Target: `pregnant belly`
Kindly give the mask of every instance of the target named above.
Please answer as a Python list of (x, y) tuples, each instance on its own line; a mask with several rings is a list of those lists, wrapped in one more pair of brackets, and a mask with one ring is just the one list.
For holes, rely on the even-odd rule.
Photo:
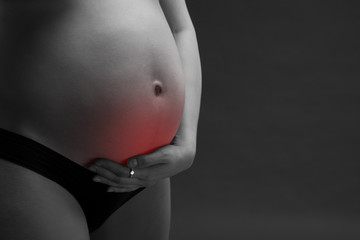
[[(55, 86), (50, 86), (44, 81), (39, 85), (26, 90), (9, 91), (19, 96), (15, 104), (10, 103), (3, 109), (10, 109), (7, 113), (1, 114), (3, 128), (14, 131), (31, 138), (49, 147), (81, 165), (85, 165), (96, 158), (106, 158), (124, 164), (133, 156), (150, 153), (162, 146), (169, 144), (175, 135), (181, 122), (184, 104), (184, 91), (183, 82), (176, 79), (165, 78), (162, 74), (158, 74), (156, 79), (150, 74), (133, 78), (124, 75), (115, 80), (110, 80), (105, 78), (94, 81), (87, 79), (75, 79), (51, 82)], [(136, 65), (132, 71), (136, 72)]]
[[(120, 14), (119, 10), (128, 8), (128, 1), (108, 1), (109, 7), (102, 1), (103, 7), (96, 6), (94, 0), (92, 5), (81, 7), (68, 13), (65, 18), (48, 21), (44, 26), (37, 26), (28, 42), (18, 52), (18, 46), (24, 37), (16, 31), (10, 38), (7, 55), (11, 58), (3, 68), (10, 70), (2, 72), (5, 80), (1, 82), (0, 126), (31, 138), (53, 149), (79, 164), (84, 165), (99, 157), (105, 158), (125, 164), (128, 159), (137, 155), (146, 154), (170, 143), (179, 127), (183, 111), (185, 94), (181, 64), (174, 39), (159, 6), (156, 1), (141, 1)], [(79, 1), (85, 5), (87, 1)]]
[[(102, 82), (102, 87), (97, 87), (90, 96), (85, 96), (80, 93), (90, 90), (88, 85), (78, 89), (78, 95), (73, 92), (56, 92), (63, 95), (64, 99), (44, 98), (40, 101), (35, 98), (25, 105), (32, 107), (19, 114), (18, 124), (20, 133), (29, 137), (59, 152), (79, 164), (84, 165), (99, 157), (108, 159), (125, 164), (129, 158), (139, 155), (150, 153), (162, 146), (169, 144), (175, 135), (181, 122), (184, 100), (183, 90), (178, 82), (174, 82), (158, 79), (149, 78), (144, 79), (128, 80), (122, 79), (109, 89), (109, 84)], [(51, 88), (41, 90), (51, 92)]]

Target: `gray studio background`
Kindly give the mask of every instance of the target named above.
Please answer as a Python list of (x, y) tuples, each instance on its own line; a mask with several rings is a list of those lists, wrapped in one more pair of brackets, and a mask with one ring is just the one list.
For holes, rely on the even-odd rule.
[(314, 1), (194, 0), (187, 3), (197, 30), (203, 69), (203, 93), (196, 162), (191, 169), (172, 179), (172, 225), (171, 240), (207, 239), (232, 240), (284, 239), (288, 240), (305, 239), (337, 239), (341, 240), (360, 239), (360, 153), (360, 63), (360, 1)]

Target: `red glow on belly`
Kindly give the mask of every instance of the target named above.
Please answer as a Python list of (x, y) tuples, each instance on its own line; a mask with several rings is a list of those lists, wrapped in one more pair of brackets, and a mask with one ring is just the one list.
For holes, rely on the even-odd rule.
[(182, 116), (184, 103), (182, 94), (174, 95), (166, 94), (162, 85), (154, 85), (154, 88), (149, 99), (142, 99), (138, 98), (124, 105), (123, 109), (119, 112), (123, 114), (116, 118), (118, 120), (112, 123), (108, 129), (105, 140), (109, 143), (106, 146), (108, 155), (104, 157), (127, 166), (127, 161), (131, 158), (140, 155), (148, 154), (153, 152), (160, 147), (170, 144), (176, 133), (180, 124)]

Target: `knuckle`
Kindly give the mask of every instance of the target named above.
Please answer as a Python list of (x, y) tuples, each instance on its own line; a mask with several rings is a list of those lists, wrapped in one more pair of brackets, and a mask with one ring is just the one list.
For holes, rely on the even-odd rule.
[(131, 172), (127, 169), (123, 168), (119, 170), (116, 174), (120, 177), (128, 177), (129, 176), (129, 172)]
[(105, 175), (106, 173), (106, 171), (101, 167), (96, 167), (97, 172), (96, 170), (96, 172), (100, 175)]
[(88, 167), (88, 170), (95, 172), (97, 171), (95, 170), (97, 170), (95, 166), (92, 166)]
[(114, 181), (115, 183), (120, 185), (121, 183), (122, 185), (122, 179), (120, 178), (115, 178)]
[(163, 149), (161, 152), (160, 157), (164, 159), (169, 159), (171, 155), (171, 152), (167, 149)]
[(165, 149), (163, 156), (162, 155), (163, 161), (171, 163), (175, 162), (179, 157), (179, 156), (176, 151), (175, 151), (168, 149), (166, 151)]
[(109, 171), (104, 170), (103, 172), (103, 176), (107, 178), (112, 178), (112, 176), (109, 172)]
[(115, 183), (119, 184), (123, 183), (122, 182), (120, 178), (116, 176), (112, 176), (111, 180)]
[(114, 173), (118, 171), (117, 170), (115, 166), (111, 165), (110, 164), (107, 168), (108, 170)]
[(102, 166), (104, 163), (105, 162), (104, 159), (96, 159), (94, 163), (95, 165)]
[(137, 166), (145, 166), (147, 161), (147, 158), (144, 156), (140, 158), (137, 158)]
[(111, 181), (116, 182), (117, 180), (117, 178), (112, 174), (108, 172), (107, 171), (104, 175), (105, 178), (109, 181)]
[(177, 157), (173, 155), (172, 155), (168, 157), (167, 156), (166, 161), (170, 164), (174, 164), (178, 161), (178, 157)]

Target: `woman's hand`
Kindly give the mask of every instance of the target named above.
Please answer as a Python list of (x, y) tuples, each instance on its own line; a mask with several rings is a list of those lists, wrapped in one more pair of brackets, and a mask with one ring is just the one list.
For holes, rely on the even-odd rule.
[[(165, 178), (173, 176), (185, 170), (191, 166), (195, 156), (195, 147), (187, 145), (175, 140), (170, 144), (157, 149), (156, 151), (150, 154), (136, 156), (128, 161), (128, 167), (107, 159), (99, 158), (88, 169), (97, 173), (93, 180), (99, 182), (109, 185), (108, 192), (127, 192), (135, 190), (142, 187), (148, 187)], [(135, 171), (134, 175), (130, 178), (130, 172), (131, 168)]]

